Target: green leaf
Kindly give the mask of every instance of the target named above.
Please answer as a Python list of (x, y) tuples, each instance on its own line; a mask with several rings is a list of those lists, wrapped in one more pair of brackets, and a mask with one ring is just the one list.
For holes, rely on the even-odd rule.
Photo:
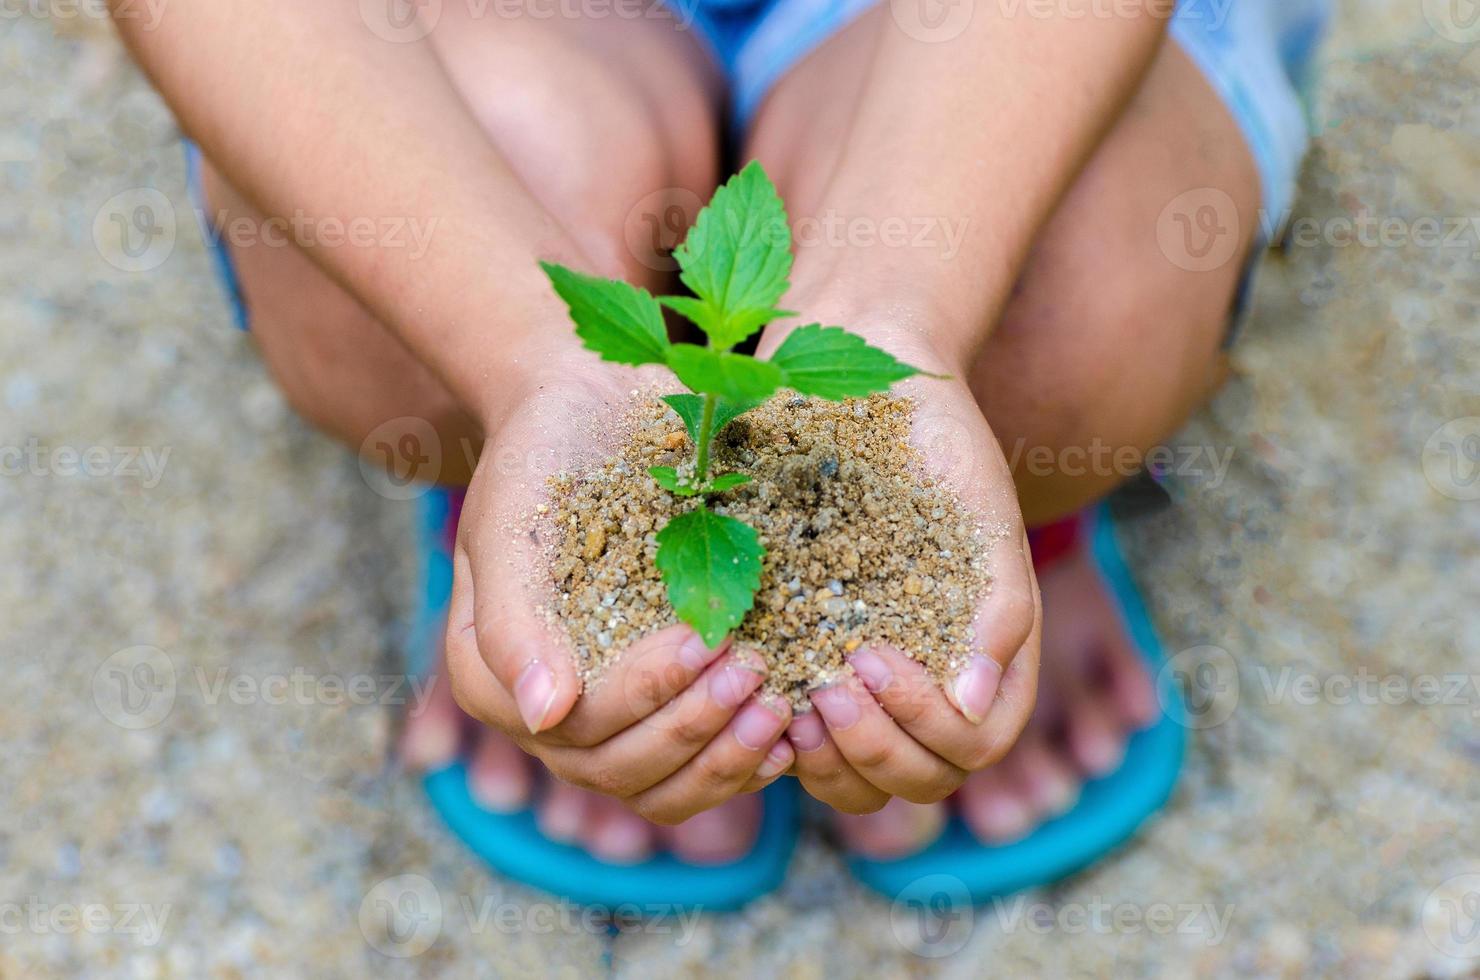
[(759, 587), (764, 550), (754, 529), (734, 518), (717, 514), (702, 506), (671, 519), (658, 534), (656, 564), (667, 587), (669, 601), (681, 620), (693, 627), (711, 648), (720, 642), (727, 633), (734, 629), (753, 606), (754, 596)]
[(783, 372), (774, 364), (747, 356), (686, 343), (672, 344), (667, 351), (667, 363), (680, 380), (693, 391), (705, 394), (714, 394), (735, 402), (762, 401), (783, 385)]
[[(698, 444), (698, 431), (702, 416), (704, 396), (684, 393), (661, 397), (681, 418), (692, 442)], [(717, 436), (731, 420), (763, 403), (764, 399), (755, 399), (739, 402), (722, 398), (718, 400), (712, 425), (712, 435)]]
[[(683, 315), (710, 336), (724, 336), (726, 330), (739, 335), (736, 343), (753, 333), (758, 329), (773, 320), (797, 315), (795, 311), (763, 307), (744, 310), (730, 317), (727, 327), (724, 314), (710, 303), (693, 297), (679, 296), (658, 296), (657, 302)], [(715, 345), (720, 347), (731, 346), (716, 341)]]
[(895, 382), (924, 372), (899, 360), (884, 350), (871, 346), (862, 338), (839, 327), (824, 327), (815, 323), (792, 330), (770, 359), (770, 363), (782, 370), (787, 386), (800, 393), (832, 400), (862, 396), (886, 390)]
[(681, 496), (693, 496), (699, 494), (701, 490), (693, 486), (679, 476), (675, 468), (663, 466), (649, 467), (648, 473), (665, 489)]
[(549, 278), (556, 292), (566, 304), (585, 347), (598, 353), (604, 360), (633, 365), (664, 362), (669, 345), (660, 308), (656, 300), (645, 290), (621, 281), (585, 275), (555, 263), (541, 262), (541, 267)]
[(726, 349), (740, 342), (777, 314), (773, 308), (788, 287), (788, 277), (792, 266), (791, 235), (784, 206), (760, 164), (753, 161), (718, 189), (674, 254), (681, 268), (680, 278), (701, 302), (672, 306), (695, 321), (717, 347)]
[(752, 482), (752, 476), (741, 473), (732, 472), (716, 476), (703, 488), (704, 492), (721, 492)]

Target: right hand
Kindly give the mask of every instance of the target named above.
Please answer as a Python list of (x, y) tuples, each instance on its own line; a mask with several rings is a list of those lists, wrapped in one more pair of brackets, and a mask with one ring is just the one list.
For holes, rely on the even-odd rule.
[(549, 498), (545, 480), (561, 468), (601, 458), (601, 421), (622, 418), (645, 375), (600, 362), (589, 352), (575, 351), (539, 372), (546, 382), (524, 385), (488, 435), (467, 492), (454, 550), (454, 580), (445, 649), (448, 674), (457, 703), (473, 718), (502, 730), (561, 780), (619, 798), (637, 814), (656, 823), (672, 824), (775, 780), (792, 765), (793, 751), (782, 735), (792, 715), (784, 701), (756, 697), (766, 669), (758, 654), (723, 643), (709, 650), (691, 628), (680, 624), (649, 634), (621, 653), (592, 688), (583, 693), (565, 635), (538, 612), (547, 574), (531, 522), (539, 505)]

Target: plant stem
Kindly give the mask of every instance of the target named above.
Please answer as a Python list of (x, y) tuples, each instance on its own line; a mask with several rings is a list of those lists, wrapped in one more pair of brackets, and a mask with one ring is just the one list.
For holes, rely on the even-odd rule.
[(705, 394), (698, 434), (695, 483), (701, 485), (707, 481), (709, 462), (709, 454), (712, 428), (718, 400), (718, 395), (712, 394)]

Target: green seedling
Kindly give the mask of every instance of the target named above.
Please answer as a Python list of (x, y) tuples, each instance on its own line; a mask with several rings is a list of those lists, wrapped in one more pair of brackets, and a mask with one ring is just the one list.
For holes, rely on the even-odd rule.
[[(695, 507), (670, 519), (658, 534), (657, 566), (676, 614), (712, 647), (740, 623), (755, 601), (765, 552), (753, 527), (710, 508), (708, 499), (751, 481), (748, 475), (735, 472), (711, 474), (711, 449), (715, 436), (732, 420), (760, 405), (783, 388), (830, 400), (868, 396), (920, 371), (840, 327), (813, 323), (794, 329), (767, 360), (732, 350), (774, 319), (796, 315), (776, 307), (789, 286), (791, 235), (784, 206), (761, 166), (753, 162), (718, 189), (674, 254), (691, 296), (658, 296), (622, 281), (588, 276), (553, 263), (540, 263), (569, 311), (583, 345), (605, 360), (630, 365), (665, 364), (690, 391), (663, 398), (682, 421), (694, 448), (693, 458), (679, 467), (651, 467), (650, 474), (667, 492), (698, 500)], [(705, 345), (670, 342), (663, 321), (664, 306), (693, 322), (708, 339)]]

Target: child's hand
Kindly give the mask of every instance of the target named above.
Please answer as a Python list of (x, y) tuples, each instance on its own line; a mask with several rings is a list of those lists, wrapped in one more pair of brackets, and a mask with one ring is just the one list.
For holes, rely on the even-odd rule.
[(680, 625), (653, 634), (628, 648), (584, 696), (560, 630), (544, 622), (537, 611), (544, 572), (530, 517), (546, 496), (545, 477), (594, 448), (602, 424), (621, 415), (641, 377), (635, 372), (596, 363), (588, 352), (576, 352), (565, 371), (541, 364), (545, 384), (530, 384), (486, 442), (467, 493), (454, 554), (454, 585), (446, 647), (449, 676), (458, 702), (471, 716), (503, 730), (562, 780), (623, 799), (638, 814), (659, 823), (677, 823), (740, 792), (759, 788), (789, 767), (793, 752), (781, 736), (790, 718), (789, 709), (754, 699), (765, 669), (757, 657), (727, 646), (708, 651), (693, 630)]
[[(1041, 609), (1011, 472), (963, 378), (965, 371), (926, 348), (915, 335), (863, 330), (869, 341), (926, 370), (952, 375), (951, 380), (917, 379), (904, 383), (902, 392), (917, 399), (913, 442), (923, 453), (927, 468), (947, 482), (999, 537), (991, 550), (991, 589), (981, 602), (975, 624), (978, 654), (944, 691), (916, 662), (895, 649), (866, 645), (849, 658), (856, 676), (812, 694), (816, 712), (794, 718), (787, 736), (797, 752), (793, 770), (811, 794), (839, 810), (856, 813), (877, 810), (893, 795), (918, 803), (940, 801), (960, 786), (968, 773), (990, 765), (1005, 754), (1025, 725), (1035, 701)], [(767, 337), (763, 350), (780, 341), (778, 337)]]

